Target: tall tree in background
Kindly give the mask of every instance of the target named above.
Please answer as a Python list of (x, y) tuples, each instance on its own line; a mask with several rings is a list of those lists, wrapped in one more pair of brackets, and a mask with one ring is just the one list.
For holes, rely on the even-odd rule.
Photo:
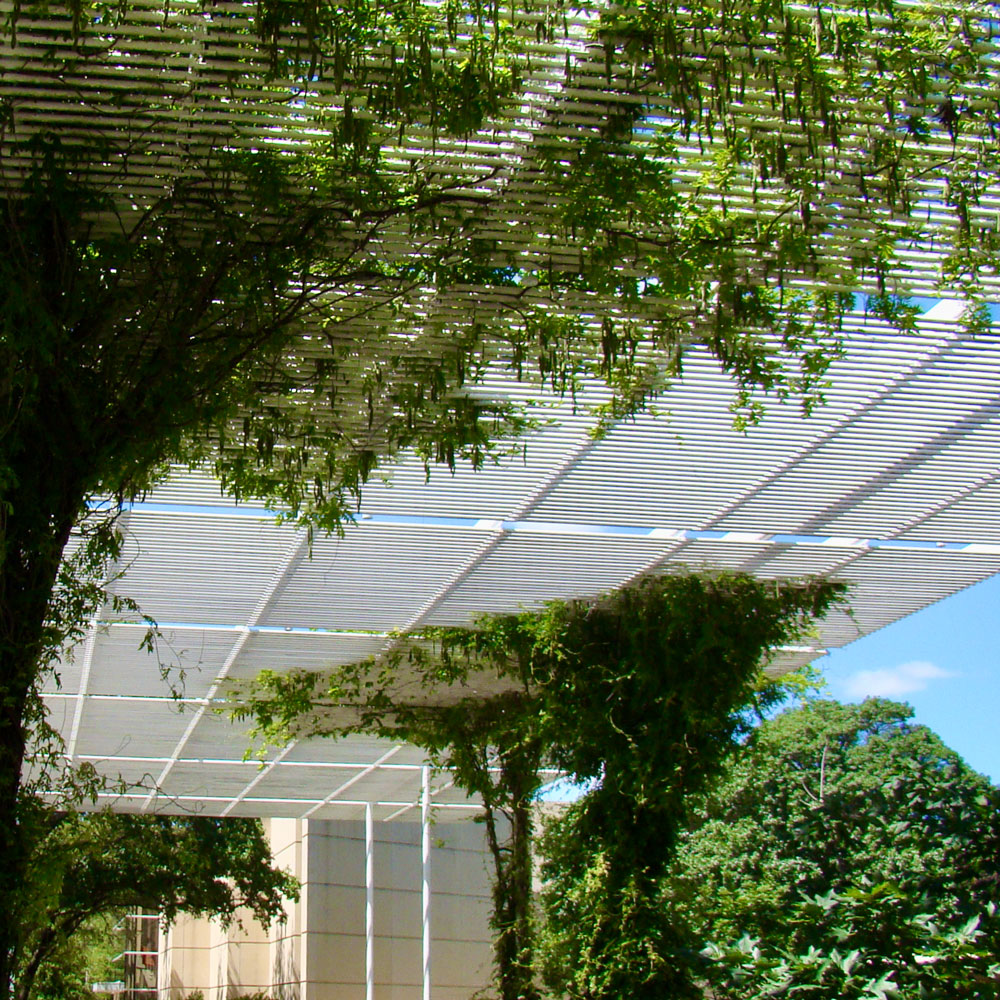
[[(638, 408), (680, 369), (684, 347), (703, 342), (737, 378), (742, 416), (753, 419), (757, 387), (814, 398), (854, 291), (871, 290), (883, 315), (907, 321), (892, 293), (907, 290), (906, 275), (974, 296), (993, 281), (996, 218), (978, 206), (996, 179), (994, 24), (975, 2), (919, 6), (878, 0), (828, 9), (730, 0), (718, 6), (661, 1), (571, 13), (562, 5), (370, 0), (344, 8), (325, 0), (52, 2), (6, 8), (0, 41), (0, 197), (0, 826), (0, 991), (9, 980), (12, 903), (28, 857), (16, 816), (27, 738), (38, 717), (39, 680), (90, 619), (106, 615), (103, 575), (120, 550), (113, 513), (175, 462), (209, 462), (233, 495), (256, 495), (323, 529), (338, 526), (377, 461), (412, 446), (430, 462), (481, 461), (491, 439), (522, 426), (517, 413), (461, 389), (497, 366), (567, 391), (591, 375), (610, 384), (609, 420)], [(93, 498), (111, 498), (104, 517), (91, 511)]]
[(873, 698), (857, 706), (821, 700), (764, 722), (752, 746), (729, 766), (725, 779), (706, 796), (666, 883), (663, 902), (689, 922), (699, 940), (722, 943), (744, 938), (742, 945), (713, 951), (721, 995), (748, 998), (796, 987), (803, 995), (820, 997), (873, 996), (898, 990), (901, 997), (945, 996), (994, 997), (1000, 988), (995, 958), (1000, 948), (1000, 926), (994, 910), (1000, 903), (1000, 791), (972, 770), (927, 727), (913, 724), (910, 706)]

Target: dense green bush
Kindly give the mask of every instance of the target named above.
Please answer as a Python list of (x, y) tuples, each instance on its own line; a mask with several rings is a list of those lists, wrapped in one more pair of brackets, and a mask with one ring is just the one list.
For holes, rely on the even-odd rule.
[(763, 725), (752, 744), (729, 767), (725, 778), (703, 799), (664, 887), (664, 904), (688, 923), (696, 940), (707, 941), (708, 975), (720, 995), (738, 1000), (783, 995), (817, 998), (867, 997), (995, 997), (1000, 995), (1000, 928), (995, 911), (1000, 899), (1000, 791), (974, 772), (927, 727), (913, 724), (909, 706), (872, 698), (858, 706), (822, 701), (785, 713)]

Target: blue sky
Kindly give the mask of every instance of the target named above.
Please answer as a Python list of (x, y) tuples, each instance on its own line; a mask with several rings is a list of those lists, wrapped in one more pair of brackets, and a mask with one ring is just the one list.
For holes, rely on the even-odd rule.
[[(870, 694), (907, 702), (915, 708), (915, 719), (933, 729), (974, 768), (1000, 783), (1000, 590), (1000, 574), (816, 661), (829, 683), (827, 695), (842, 701), (858, 701)], [(925, 309), (938, 304), (935, 299), (912, 299), (913, 304)], [(994, 322), (1000, 322), (1000, 305), (989, 306)]]
[(827, 695), (843, 701), (857, 701), (868, 695), (879, 695), (912, 704), (916, 720), (929, 726), (973, 767), (1000, 784), (1000, 575), (972, 587), (816, 661), (828, 681)]

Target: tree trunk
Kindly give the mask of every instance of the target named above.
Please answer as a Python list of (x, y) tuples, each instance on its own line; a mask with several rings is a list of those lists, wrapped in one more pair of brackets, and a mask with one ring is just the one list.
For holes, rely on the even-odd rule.
[(58, 932), (54, 924), (43, 928), (30, 960), (22, 967), (17, 982), (13, 988), (13, 1000), (27, 1000), (41, 964), (50, 954), (58, 938)]
[(26, 696), (26, 692), (7, 682), (6, 674), (9, 664), (3, 663), (0, 667), (0, 767), (0, 999), (9, 997), (18, 933), (17, 914), (19, 910), (17, 895), (26, 868), (26, 855), (17, 818), (17, 802), (20, 783), (20, 773), (24, 755), (24, 737), (21, 722)]
[[(5, 640), (0, 648), (0, 998), (8, 997), (18, 939), (19, 894), (24, 880), (30, 846), (26, 843), (25, 832), (18, 809), (26, 745), (25, 714), (36, 662), (28, 643), (19, 648)], [(30, 642), (30, 627), (22, 618), (16, 631)], [(8, 594), (4, 609), (17, 611), (17, 601), (11, 601)], [(41, 633), (44, 619), (35, 617), (36, 635)]]
[(18, 943), (19, 899), (31, 847), (19, 805), (35, 680), (48, 664), (48, 652), (55, 639), (49, 610), (64, 547), (83, 499), (64, 478), (59, 482), (59, 456), (31, 456), (19, 463), (6, 454), (5, 471), (15, 486), (5, 491), (0, 518), (0, 1000), (10, 997)]
[(499, 844), (494, 811), (487, 809), (487, 836), (495, 868), (492, 921), (496, 934), (494, 945), (500, 1000), (537, 1000), (539, 995), (534, 977), (534, 943), (531, 847), (533, 832), (531, 793), (537, 788), (537, 762), (513, 761), (507, 757), (501, 761), (502, 774), (499, 782), (509, 795), (509, 804), (505, 810), (511, 823), (510, 839), (503, 845)]

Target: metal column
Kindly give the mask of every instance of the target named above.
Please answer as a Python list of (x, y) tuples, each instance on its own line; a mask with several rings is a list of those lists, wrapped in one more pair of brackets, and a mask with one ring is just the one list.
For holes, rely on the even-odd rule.
[(431, 1000), (431, 931), (430, 922), (431, 900), (430, 868), (431, 862), (430, 811), (430, 768), (425, 765), (422, 770), (421, 824), (422, 830), (422, 919), (423, 985), (422, 1000)]
[(374, 834), (372, 806), (370, 802), (365, 804), (365, 851), (366, 927), (366, 1000), (374, 1000), (374, 986), (375, 982), (374, 967)]

